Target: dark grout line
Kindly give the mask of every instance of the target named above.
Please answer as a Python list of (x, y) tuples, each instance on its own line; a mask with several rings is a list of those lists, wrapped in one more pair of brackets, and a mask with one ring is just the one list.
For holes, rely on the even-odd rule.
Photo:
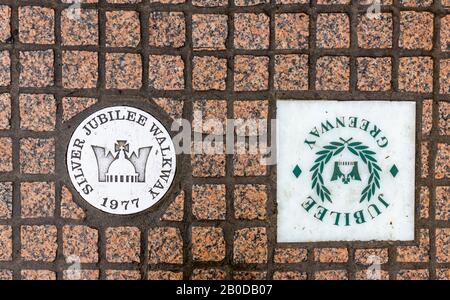
[[(13, 41), (11, 57), (11, 84), (10, 88), (11, 102), (11, 128), (13, 132), (13, 154), (13, 172), (15, 179), (17, 176), (18, 170), (20, 170), (20, 141), (15, 134), (16, 134), (20, 131), (19, 92), (19, 77), (20, 75), (18, 71), (19, 63), (19, 52), (17, 51), (15, 46), (18, 39), (18, 35), (13, 36)], [(21, 247), (20, 226), (13, 226), (13, 258), (14, 266), (13, 269), (13, 279), (20, 279)], [(21, 207), (20, 192), (20, 181), (16, 179), (13, 184), (12, 223), (20, 222)], [(18, 14), (18, 5), (14, 3), (11, 7), (11, 32), (18, 32), (19, 25)]]

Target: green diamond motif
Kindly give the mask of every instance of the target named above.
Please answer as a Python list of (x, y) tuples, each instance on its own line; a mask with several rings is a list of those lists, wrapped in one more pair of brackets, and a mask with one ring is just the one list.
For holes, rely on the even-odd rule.
[(296, 177), (297, 178), (301, 175), (302, 171), (298, 165), (297, 164), (293, 170), (293, 173)]
[(397, 175), (399, 171), (396, 165), (395, 164), (391, 167), (390, 172), (394, 178), (395, 176), (396, 178), (396, 174)]

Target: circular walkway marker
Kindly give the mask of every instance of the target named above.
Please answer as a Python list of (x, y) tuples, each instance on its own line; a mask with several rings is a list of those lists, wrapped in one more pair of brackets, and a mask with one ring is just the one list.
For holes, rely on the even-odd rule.
[(155, 204), (166, 194), (170, 187), (176, 171), (176, 158), (175, 147), (169, 134), (163, 125), (153, 116), (143, 110), (127, 106), (115, 106), (102, 109), (94, 113), (81, 122), (72, 135), (67, 152), (67, 168), (73, 185), (83, 199), (93, 206), (107, 213), (122, 215), (138, 213), (149, 208)]

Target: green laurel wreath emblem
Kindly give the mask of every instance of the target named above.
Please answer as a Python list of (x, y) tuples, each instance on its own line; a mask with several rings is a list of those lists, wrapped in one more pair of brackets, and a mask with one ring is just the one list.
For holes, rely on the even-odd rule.
[(353, 138), (346, 140), (339, 138), (343, 142), (334, 141), (323, 147), (323, 150), (316, 152), (318, 156), (314, 162), (314, 164), (310, 170), (312, 173), (312, 188), (324, 203), (325, 199), (331, 203), (331, 193), (324, 183), (323, 176), (322, 174), (325, 166), (331, 159), (333, 157), (337, 155), (347, 148), (351, 153), (359, 157), (367, 165), (370, 175), (367, 184), (361, 193), (360, 203), (365, 200), (369, 201), (375, 194), (376, 190), (380, 188), (380, 174), (381, 170), (375, 157), (374, 157), (376, 153), (370, 150), (369, 147), (359, 142), (350, 142)]

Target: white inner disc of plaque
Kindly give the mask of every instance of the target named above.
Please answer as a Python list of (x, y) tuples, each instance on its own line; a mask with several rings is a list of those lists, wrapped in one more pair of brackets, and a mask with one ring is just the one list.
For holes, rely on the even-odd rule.
[(414, 240), (415, 158), (415, 102), (372, 101), (283, 101), (277, 101), (277, 197), (278, 207), (277, 242), (361, 241), (378, 240)]
[(137, 213), (151, 207), (161, 199), (169, 189), (173, 180), (176, 169), (176, 155), (174, 145), (169, 134), (163, 125), (155, 117), (144, 111), (130, 106), (115, 106), (102, 109), (89, 116), (77, 127), (72, 136), (67, 150), (67, 167), (73, 185), (83, 199), (93, 206), (107, 213), (122, 215)]

